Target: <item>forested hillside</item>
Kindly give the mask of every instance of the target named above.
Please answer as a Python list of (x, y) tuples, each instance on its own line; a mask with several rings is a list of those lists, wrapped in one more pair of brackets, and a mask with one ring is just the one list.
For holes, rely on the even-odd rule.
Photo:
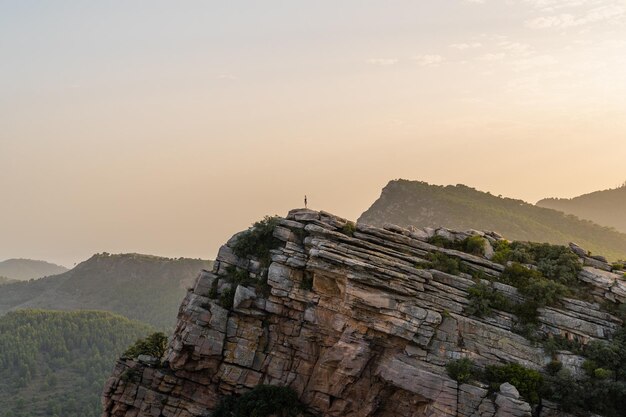
[(22, 310), (0, 317), (0, 417), (98, 417), (100, 413), (100, 395), (103, 385), (117, 358), (134, 341), (152, 331), (151, 326), (110, 313), (89, 311), (69, 312), (30, 310)]
[(56, 310), (103, 310), (118, 313), (130, 318), (149, 323), (161, 329), (171, 328), (175, 322), (178, 308), (188, 286), (192, 285), (195, 278), (202, 269), (211, 269), (211, 262), (197, 259), (176, 259), (134, 254), (111, 255), (106, 253), (95, 255), (66, 273), (41, 279), (3, 285), (0, 294), (0, 315), (11, 310), (27, 308), (36, 308)]
[(509, 239), (516, 240), (566, 244), (570, 242), (576, 242), (592, 252), (601, 254), (613, 259), (626, 258), (626, 235), (609, 228), (551, 209), (538, 207), (520, 200), (498, 197), (463, 185), (449, 186), (439, 186), (417, 181), (397, 180), (390, 182), (383, 190), (380, 198), (359, 218), (359, 222), (380, 226), (386, 222), (402, 226), (435, 227), (443, 226), (459, 230), (475, 229), (496, 231)]
[(612, 227), (621, 232), (626, 233), (626, 183), (618, 188), (599, 191), (579, 196), (571, 199), (551, 198), (544, 199), (537, 202), (537, 206), (555, 209), (570, 214), (593, 221), (601, 225)]
[(34, 279), (59, 274), (67, 271), (68, 269), (62, 266), (43, 261), (24, 259), (10, 259), (0, 262), (0, 276), (6, 277), (11, 279), (20, 280), (25, 280)]

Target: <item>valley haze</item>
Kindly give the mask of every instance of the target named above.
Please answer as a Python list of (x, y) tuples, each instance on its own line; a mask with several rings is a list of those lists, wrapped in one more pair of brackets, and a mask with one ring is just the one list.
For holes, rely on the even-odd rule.
[(212, 258), (223, 240), (252, 223), (261, 213), (279, 214), (301, 205), (305, 193), (312, 207), (323, 208), (355, 219), (375, 200), (387, 182), (398, 177), (438, 184), (461, 184), (530, 202), (549, 197), (567, 198), (615, 186), (625, 179), (623, 157), (626, 153), (626, 16), (622, 0), (576, 1), (471, 1), (467, 0), (366, 2), (360, 0), (301, 2), (199, 2), (176, 4), (163, 0), (144, 3), (59, 1), (47, 4), (29, 1), (2, 2), (0, 6), (0, 125), (0, 188), (3, 194), (0, 215), (0, 259), (21, 258), (42, 259), (70, 267), (97, 252), (125, 253), (134, 252), (173, 257)]
[(626, 398), (626, 6), (625, 0), (269, 1), (265, 0), (172, 2), (168, 0), (100, 2), (0, 0), (0, 417), (496, 417), (624, 417)]

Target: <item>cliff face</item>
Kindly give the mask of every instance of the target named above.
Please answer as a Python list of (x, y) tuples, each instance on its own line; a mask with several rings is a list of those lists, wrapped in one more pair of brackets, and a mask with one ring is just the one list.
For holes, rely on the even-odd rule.
[[(541, 370), (551, 359), (541, 348), (512, 331), (513, 315), (501, 311), (481, 319), (463, 313), (468, 303), (468, 290), (474, 283), (468, 274), (452, 275), (421, 267), (429, 253), (440, 252), (459, 258), (466, 268), (497, 277), (504, 267), (481, 257), (433, 246), (425, 242), (434, 232), (458, 239), (457, 233), (447, 230), (409, 230), (391, 226), (377, 228), (359, 224), (354, 231), (345, 228), (346, 220), (323, 212), (293, 210), (273, 231), (282, 244), (273, 252), (268, 274), (269, 294), (241, 284), (236, 287), (232, 309), (222, 307), (214, 294), (228, 292), (227, 274), (233, 265), (249, 272), (252, 277), (262, 272), (259, 261), (237, 257), (232, 249), (237, 235), (221, 248), (212, 272), (203, 271), (181, 305), (176, 329), (162, 367), (152, 367), (136, 360), (120, 359), (104, 390), (103, 417), (157, 416), (176, 417), (209, 416), (222, 395), (245, 392), (261, 383), (292, 387), (307, 406), (320, 416), (383, 417), (453, 416), (457, 417), (530, 416), (530, 407), (510, 386), (501, 388), (501, 392), (490, 396), (485, 386), (456, 383), (446, 373), (445, 366), (450, 360), (467, 356), (480, 366), (510, 362)], [(584, 341), (608, 338), (621, 322), (600, 309), (597, 304), (565, 299), (561, 307), (540, 309), (540, 325), (543, 332)], [(594, 298), (624, 301), (626, 293), (617, 275), (601, 269), (601, 259), (597, 264), (585, 266), (582, 276), (594, 286)], [(564, 351), (557, 355), (564, 365), (578, 372), (581, 359)], [(516, 289), (500, 283), (498, 289), (512, 299), (518, 298)], [(547, 403), (541, 416), (558, 415)], [(497, 238), (494, 233), (484, 237), (493, 243)]]

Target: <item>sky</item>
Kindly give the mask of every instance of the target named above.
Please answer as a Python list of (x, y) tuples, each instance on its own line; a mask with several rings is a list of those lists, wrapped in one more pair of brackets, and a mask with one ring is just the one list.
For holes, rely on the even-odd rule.
[(311, 207), (355, 219), (374, 202), (387, 182), (400, 177), (440, 184), (466, 184), (481, 190), (534, 202), (545, 197), (568, 197), (616, 186), (626, 181), (626, 2), (611, 0), (454, 0), (184, 1), (0, 1), (0, 260), (15, 257), (42, 259), (70, 266), (98, 252), (137, 252), (173, 257), (214, 258), (221, 243), (266, 214), (285, 215), (290, 208), (301, 207), (306, 193)]

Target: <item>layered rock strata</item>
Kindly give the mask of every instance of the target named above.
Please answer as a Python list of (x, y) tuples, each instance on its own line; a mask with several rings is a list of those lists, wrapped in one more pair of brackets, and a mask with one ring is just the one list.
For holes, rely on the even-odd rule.
[[(274, 384), (292, 387), (307, 406), (319, 416), (354, 417), (469, 417), (530, 416), (531, 408), (508, 383), (496, 395), (479, 385), (459, 384), (446, 374), (445, 365), (451, 360), (467, 356), (480, 366), (513, 362), (540, 370), (552, 359), (543, 349), (512, 331), (514, 316), (498, 310), (492, 317), (472, 318), (463, 312), (468, 303), (468, 290), (474, 283), (469, 274), (453, 275), (428, 268), (427, 254), (438, 251), (459, 259), (468, 269), (496, 277), (504, 267), (481, 257), (429, 245), (426, 239), (438, 233), (454, 239), (478, 232), (491, 242), (500, 238), (497, 234), (472, 231), (460, 234), (446, 229), (410, 230), (388, 225), (381, 229), (359, 223), (354, 231), (346, 228), (346, 220), (325, 212), (294, 210), (274, 229), (274, 236), (282, 241), (280, 247), (272, 251), (272, 262), (266, 270), (269, 295), (251, 286), (237, 285), (232, 308), (226, 310), (215, 296), (229, 290), (228, 267), (236, 267), (257, 278), (265, 273), (257, 259), (237, 257), (232, 248), (238, 234), (220, 249), (213, 271), (202, 271), (181, 305), (178, 322), (162, 367), (130, 359), (120, 360), (106, 385), (103, 397), (104, 417), (209, 417), (222, 395), (245, 392), (259, 384)], [(600, 309), (599, 304), (567, 299), (560, 308), (545, 308), (540, 311), (541, 331), (583, 341), (608, 339), (621, 322)], [(580, 277), (591, 285), (596, 299), (624, 302), (624, 281), (617, 275), (588, 264)], [(560, 352), (562, 364), (576, 370), (582, 361), (573, 354)], [(497, 288), (513, 300), (519, 300), (516, 289), (499, 283)], [(548, 405), (541, 416), (558, 415)]]

